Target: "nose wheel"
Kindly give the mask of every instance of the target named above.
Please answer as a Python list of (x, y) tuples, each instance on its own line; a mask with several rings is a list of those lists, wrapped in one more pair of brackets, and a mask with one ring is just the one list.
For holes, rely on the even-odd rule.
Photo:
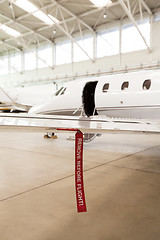
[[(96, 134), (87, 133), (83, 134), (83, 142), (88, 143), (92, 141), (93, 140), (95, 139), (93, 138), (99, 137), (102, 135), (100, 134)], [(71, 136), (66, 139), (68, 140), (75, 140), (75, 137), (73, 136)]]
[(44, 134), (44, 138), (46, 138), (57, 139), (57, 135), (56, 135), (53, 133), (49, 133), (51, 132)]

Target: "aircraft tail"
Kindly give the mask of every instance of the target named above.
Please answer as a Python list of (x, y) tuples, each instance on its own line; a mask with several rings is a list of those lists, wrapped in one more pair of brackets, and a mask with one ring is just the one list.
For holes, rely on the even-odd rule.
[(10, 103), (15, 104), (15, 103), (11, 98), (5, 91), (4, 89), (0, 87), (0, 104), (8, 104), (8, 103), (12, 104)]
[(5, 91), (5, 90), (0, 87), (0, 111), (7, 111), (14, 112), (12, 111), (16, 112), (14, 111), (22, 112), (20, 111), (24, 112), (28, 112), (31, 107), (31, 106), (26, 105), (24, 104), (16, 103)]

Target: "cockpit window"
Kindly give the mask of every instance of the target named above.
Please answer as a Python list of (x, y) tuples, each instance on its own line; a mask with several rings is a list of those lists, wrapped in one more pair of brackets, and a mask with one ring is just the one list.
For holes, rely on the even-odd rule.
[(151, 86), (151, 79), (148, 79), (143, 82), (143, 87), (142, 85), (143, 90), (148, 90)]
[(109, 83), (106, 83), (103, 87), (102, 91), (105, 92), (107, 92), (109, 88)]
[(65, 93), (66, 89), (65, 87), (60, 94), (61, 95), (63, 95)]
[(127, 80), (125, 83), (124, 81), (121, 87), (121, 90), (124, 90), (128, 88), (129, 86), (129, 82)]
[(62, 87), (58, 90), (57, 91), (55, 94), (55, 96), (58, 96), (61, 91), (62, 91), (63, 87)]

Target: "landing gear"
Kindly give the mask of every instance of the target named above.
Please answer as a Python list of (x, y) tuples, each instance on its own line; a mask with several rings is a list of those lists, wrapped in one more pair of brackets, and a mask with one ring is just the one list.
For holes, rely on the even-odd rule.
[[(88, 143), (95, 139), (97, 137), (99, 137), (103, 134), (98, 134), (84, 133), (83, 136), (83, 142)], [(75, 140), (75, 137), (73, 136), (71, 136), (66, 139), (68, 140)]]
[(57, 139), (57, 135), (56, 135), (53, 133), (49, 133), (51, 132), (44, 134), (44, 138), (46, 138)]
[(96, 138), (96, 137), (100, 137), (102, 135), (100, 134), (95, 134), (85, 133), (83, 136), (83, 141), (86, 143), (90, 142)]

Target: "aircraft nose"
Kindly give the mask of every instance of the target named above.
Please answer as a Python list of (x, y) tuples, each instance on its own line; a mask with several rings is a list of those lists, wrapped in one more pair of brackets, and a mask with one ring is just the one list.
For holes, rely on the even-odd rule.
[(49, 111), (50, 107), (50, 102), (48, 103), (49, 102), (46, 103), (32, 107), (29, 111), (28, 113), (31, 114), (45, 114), (48, 109)]
[(42, 105), (33, 106), (32, 109), (31, 107), (28, 113), (31, 114), (43, 114), (43, 110), (44, 112), (45, 105), (44, 104)]
[(37, 107), (31, 107), (29, 111), (27, 112), (30, 114), (37, 114), (38, 112), (38, 111)]

